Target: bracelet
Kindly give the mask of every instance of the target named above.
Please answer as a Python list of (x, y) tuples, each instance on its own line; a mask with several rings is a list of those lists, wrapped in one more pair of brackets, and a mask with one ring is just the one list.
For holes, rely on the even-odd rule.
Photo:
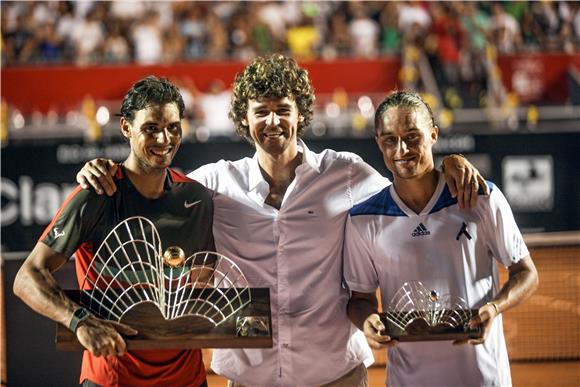
[(496, 316), (500, 314), (499, 307), (495, 302), (488, 302), (485, 304), (490, 306), (494, 309), (495, 313)]
[(70, 320), (69, 329), (75, 334), (80, 324), (84, 321), (91, 316), (91, 315), (90, 311), (82, 307), (79, 307), (74, 310), (71, 321)]

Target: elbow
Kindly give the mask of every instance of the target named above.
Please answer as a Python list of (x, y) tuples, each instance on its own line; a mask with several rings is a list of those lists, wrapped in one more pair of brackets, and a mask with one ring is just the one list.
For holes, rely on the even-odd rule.
[(528, 297), (534, 293), (537, 289), (539, 285), (539, 274), (534, 264), (532, 263), (525, 272), (525, 275), (523, 283), (525, 284), (525, 291), (528, 295)]
[(23, 272), (23, 268), (21, 268), (17, 273), (17, 274), (13, 283), (13, 287), (12, 288), (13, 292), (17, 297), (22, 298), (23, 289), (23, 284), (24, 282), (22, 277), (24, 276)]
[(347, 304), (347, 316), (352, 323), (356, 326), (358, 327), (358, 322), (356, 318), (355, 307), (353, 300), (353, 298), (350, 298), (349, 302)]
[(534, 292), (536, 291), (539, 285), (539, 276), (537, 271), (534, 267), (533, 273), (532, 271), (531, 286), (531, 291)]
[(29, 280), (30, 278), (29, 271), (31, 270), (29, 266), (25, 262), (19, 270), (16, 275), (13, 285), (12, 289), (14, 294), (20, 299), (24, 300), (27, 292), (26, 290), (27, 286), (30, 282)]

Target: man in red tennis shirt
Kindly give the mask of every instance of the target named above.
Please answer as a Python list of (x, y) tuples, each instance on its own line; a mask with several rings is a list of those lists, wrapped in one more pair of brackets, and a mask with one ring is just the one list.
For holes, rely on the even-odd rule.
[(79, 187), (68, 197), (18, 272), (14, 285), (14, 293), (37, 312), (70, 328), (85, 348), (79, 381), (85, 386), (206, 386), (206, 376), (200, 350), (142, 350), (128, 351), (123, 336), (138, 333), (129, 326), (101, 319), (66, 296), (51, 274), (59, 268), (75, 253), (77, 278), (81, 287), (94, 253), (116, 225), (132, 216), (146, 217), (155, 225), (164, 246), (180, 246), (187, 254), (215, 250), (212, 231), (213, 215), (213, 203), (207, 190), (200, 184), (169, 168), (181, 142), (181, 120), (184, 115), (184, 104), (178, 89), (166, 79), (148, 77), (136, 82), (123, 99), (120, 122), (122, 135), (129, 141), (131, 151), (127, 159), (120, 165), (114, 178), (117, 190), (113, 196), (98, 195), (93, 191), (83, 190)]

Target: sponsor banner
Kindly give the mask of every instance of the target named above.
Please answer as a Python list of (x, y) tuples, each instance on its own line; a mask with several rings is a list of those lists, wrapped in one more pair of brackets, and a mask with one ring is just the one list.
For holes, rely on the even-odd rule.
[[(577, 176), (577, 159), (580, 141), (580, 133), (534, 134), (506, 134), (442, 136), (435, 151), (438, 165), (443, 156), (450, 153), (462, 153), (478, 167), (486, 179), (493, 181), (504, 192), (514, 211), (517, 221), (523, 231), (560, 231), (580, 229), (580, 180)], [(27, 251), (31, 249), (66, 197), (76, 185), (74, 177), (86, 161), (95, 157), (107, 157), (121, 162), (129, 153), (128, 145), (122, 142), (102, 145), (70, 141), (59, 144), (52, 144), (8, 146), (1, 151), (2, 173), (0, 182), (1, 202), (1, 251)], [(223, 159), (235, 160), (244, 157), (251, 157), (254, 151), (246, 142), (236, 142), (185, 143), (181, 146), (173, 165), (184, 172), (188, 172), (204, 164)], [(308, 146), (315, 151), (321, 151), (326, 148), (357, 153), (380, 172), (389, 175), (384, 166), (382, 157), (373, 139), (350, 139), (307, 140)]]
[(504, 193), (514, 211), (548, 212), (553, 210), (554, 204), (554, 179), (553, 160), (550, 155), (542, 155), (540, 156), (509, 156), (503, 159), (502, 166), (503, 181)]

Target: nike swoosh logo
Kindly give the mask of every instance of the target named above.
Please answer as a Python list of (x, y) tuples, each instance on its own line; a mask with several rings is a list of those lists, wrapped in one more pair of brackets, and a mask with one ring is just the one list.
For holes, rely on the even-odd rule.
[(197, 200), (197, 201), (190, 203), (189, 203), (186, 201), (184, 201), (184, 207), (186, 208), (190, 208), (197, 204), (201, 202), (201, 200)]

